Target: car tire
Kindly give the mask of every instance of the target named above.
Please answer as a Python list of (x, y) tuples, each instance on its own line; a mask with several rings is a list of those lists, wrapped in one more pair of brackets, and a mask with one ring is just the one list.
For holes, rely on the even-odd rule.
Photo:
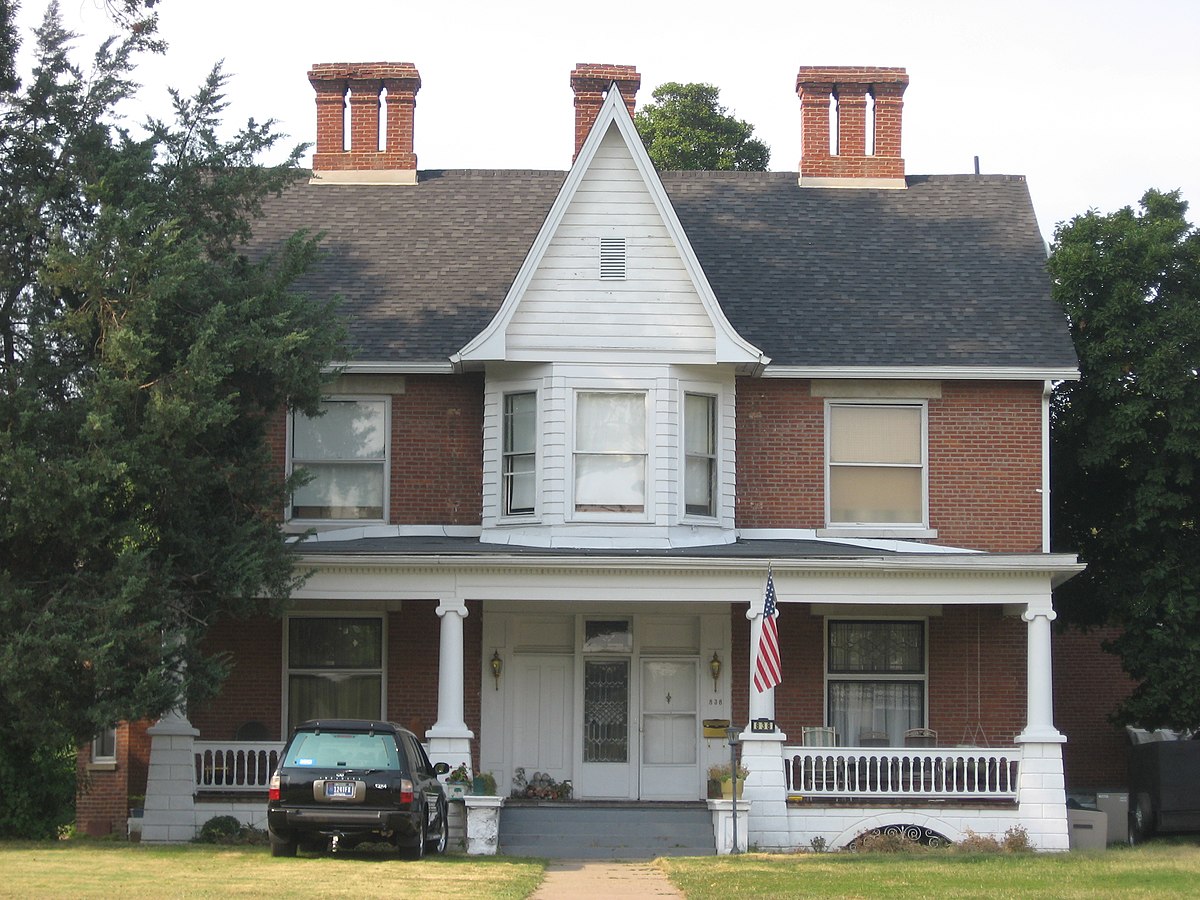
[(278, 837), (272, 832), (269, 834), (270, 846), (270, 852), (272, 857), (295, 857), (297, 852), (297, 841), (294, 839), (289, 840)]
[(443, 854), (446, 850), (448, 845), (449, 831), (447, 805), (443, 802), (439, 802), (438, 807), (438, 818), (439, 824), (437, 834), (433, 839), (427, 842), (426, 846), (428, 851), (435, 854)]
[(412, 846), (400, 846), (400, 853), (404, 858), (418, 860), (423, 858), (428, 840), (428, 821), (426, 809), (422, 808), (419, 817), (418, 833), (416, 841)]
[(1147, 839), (1154, 831), (1153, 822), (1153, 816), (1150, 799), (1147, 794), (1137, 794), (1134, 799), (1134, 803), (1129, 815), (1129, 843), (1133, 845), (1141, 843)]

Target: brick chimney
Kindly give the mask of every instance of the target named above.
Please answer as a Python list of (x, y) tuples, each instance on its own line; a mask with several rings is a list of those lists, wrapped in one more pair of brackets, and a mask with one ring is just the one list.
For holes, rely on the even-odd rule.
[[(307, 76), (316, 93), (317, 121), (317, 141), (313, 159), (314, 181), (326, 183), (380, 183), (415, 184), (417, 161), (413, 148), (413, 125), (416, 94), (422, 84), (414, 64), (404, 62), (314, 64)], [(345, 148), (344, 115), (348, 92), (350, 109), (350, 149)], [(381, 96), (386, 103), (386, 125), (380, 150), (380, 117)]]
[[(902, 96), (909, 80), (904, 67), (837, 67), (801, 67), (797, 75), (796, 88), (802, 106), (802, 154), (800, 164), (801, 185), (856, 187), (904, 187), (905, 169), (901, 149)], [(836, 153), (830, 150), (830, 97), (835, 99), (838, 137)], [(868, 95), (873, 99), (873, 147), (866, 146)]]
[(597, 117), (608, 90), (615, 83), (619, 90), (630, 115), (634, 113), (636, 92), (640, 86), (641, 77), (634, 66), (622, 65), (579, 63), (571, 73), (570, 82), (575, 95), (575, 144), (573, 160), (577, 157)]

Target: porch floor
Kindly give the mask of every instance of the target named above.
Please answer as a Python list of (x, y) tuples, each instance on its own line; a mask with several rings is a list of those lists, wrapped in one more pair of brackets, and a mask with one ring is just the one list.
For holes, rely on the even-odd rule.
[(660, 856), (714, 855), (715, 849), (712, 815), (704, 802), (573, 801), (555, 802), (510, 799), (506, 801), (500, 817), (499, 852), (506, 855), (567, 859), (648, 859)]

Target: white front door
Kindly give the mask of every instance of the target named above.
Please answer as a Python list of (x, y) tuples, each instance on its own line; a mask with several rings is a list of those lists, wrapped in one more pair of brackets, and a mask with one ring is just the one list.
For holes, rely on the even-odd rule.
[(569, 655), (519, 654), (513, 660), (514, 714), (508, 721), (514, 764), (525, 768), (528, 779), (538, 772), (546, 773), (556, 781), (572, 778), (570, 733), (573, 721), (573, 681), (574, 657)]
[(641, 663), (640, 695), (641, 699), (641, 747), (640, 798), (651, 800), (694, 800), (698, 798), (698, 664), (695, 658), (653, 659), (642, 658)]

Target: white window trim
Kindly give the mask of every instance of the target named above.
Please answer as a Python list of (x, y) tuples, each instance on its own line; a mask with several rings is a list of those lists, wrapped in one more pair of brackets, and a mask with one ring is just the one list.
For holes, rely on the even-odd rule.
[[(654, 480), (655, 472), (655, 450), (658, 443), (655, 415), (657, 392), (653, 386), (633, 386), (600, 382), (595, 384), (574, 384), (568, 389), (567, 430), (568, 443), (567, 452), (568, 481), (566, 486), (566, 522), (607, 522), (647, 523), (653, 521), (657, 485)], [(576, 461), (579, 454), (576, 445), (576, 427), (578, 398), (580, 394), (637, 394), (643, 398), (645, 448), (643, 452), (643, 512), (579, 511), (576, 504)]]
[[(720, 520), (723, 510), (722, 497), (723, 477), (725, 473), (722, 431), (725, 397), (722, 387), (715, 384), (681, 383), (678, 395), (678, 454), (677, 461), (679, 505), (678, 512), (680, 522), (710, 525)], [(714, 480), (713, 487), (713, 508), (710, 514), (704, 515), (687, 512), (687, 489), (686, 400), (689, 395), (711, 397), (714, 404), (713, 438)]]
[[(817, 530), (820, 537), (937, 538), (937, 530), (929, 528), (929, 455), (928, 402), (923, 400), (881, 399), (877, 400), (841, 399), (826, 399), (824, 406), (824, 458), (823, 462), (825, 527)], [(831, 521), (831, 467), (830, 456), (832, 408), (851, 407), (919, 408), (921, 415), (921, 494), (922, 520), (918, 523), (903, 523), (837, 522)]]
[[(381, 720), (387, 720), (388, 699), (387, 695), (388, 677), (388, 613), (379, 611), (360, 611), (313, 610), (286, 614), (282, 619), (281, 725), (281, 733), (286, 737), (290, 735), (288, 719), (290, 706), (289, 685), (292, 670), (289, 663), (290, 623), (292, 619), (307, 618), (311, 619), (350, 618), (377, 619), (381, 622), (381, 662), (379, 671), (381, 683), (380, 696), (381, 709), (379, 715)], [(299, 668), (295, 672), (301, 674), (313, 672), (324, 673), (330, 671)]]
[(112, 733), (112, 754), (103, 754), (100, 749), (101, 739), (101, 734), (96, 734), (91, 743), (91, 754), (90, 765), (97, 768), (115, 768), (117, 761), (117, 733), (115, 725), (102, 729), (102, 733)]
[[(293, 503), (289, 495), (285, 512), (285, 521), (289, 523), (320, 525), (352, 525), (385, 524), (389, 521), (391, 492), (390, 481), (392, 449), (392, 399), (390, 395), (370, 394), (330, 394), (321, 396), (321, 401), (382, 401), (384, 405), (385, 442), (383, 463), (383, 490), (382, 517), (378, 519), (348, 519), (300, 518), (292, 515)], [(290, 407), (287, 414), (286, 443), (287, 473), (291, 477), (295, 469), (294, 446), (294, 418), (298, 411)]]
[[(919, 682), (923, 683), (922, 698), (923, 721), (920, 727), (929, 727), (929, 682), (930, 630), (928, 617), (863, 615), (828, 615), (823, 618), (823, 721), (831, 724), (831, 712), (829, 702), (829, 686), (831, 681), (843, 682), (848, 681), (871, 682), (889, 681), (898, 682)], [(923, 646), (922, 673), (918, 675), (906, 673), (902, 674), (876, 673), (841, 673), (831, 676), (829, 669), (829, 626), (831, 621), (842, 622), (854, 621), (863, 622), (921, 622), (923, 630)], [(857, 735), (852, 742), (844, 735), (838, 735), (839, 746), (854, 746), (857, 741)]]
[[(537, 384), (531, 381), (527, 384), (517, 383), (505, 384), (497, 389), (497, 410), (496, 483), (497, 487), (496, 508), (496, 520), (498, 524), (527, 524), (540, 522), (542, 512), (543, 493), (542, 470), (544, 455), (544, 440), (543, 395)], [(511, 395), (527, 393), (534, 394), (535, 411), (534, 480), (534, 506), (531, 513), (507, 514), (505, 499), (505, 410), (506, 398)]]

